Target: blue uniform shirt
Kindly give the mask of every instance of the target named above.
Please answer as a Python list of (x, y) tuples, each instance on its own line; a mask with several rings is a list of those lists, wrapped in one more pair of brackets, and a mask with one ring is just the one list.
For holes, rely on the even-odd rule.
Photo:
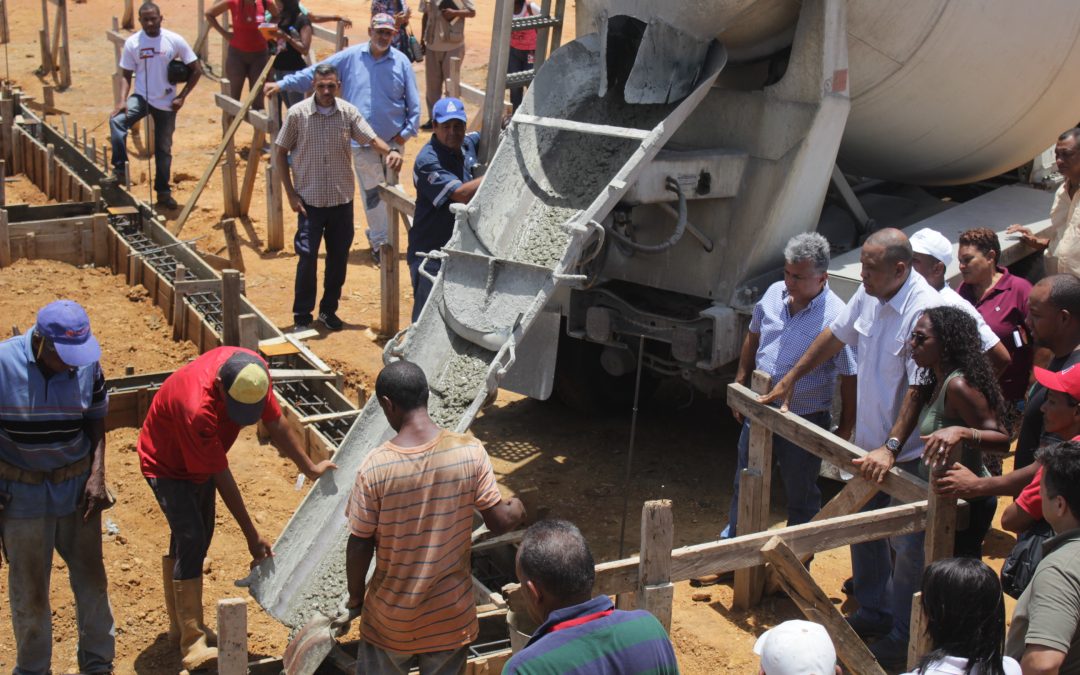
[(480, 136), (478, 132), (467, 133), (459, 153), (453, 152), (432, 135), (431, 139), (419, 152), (414, 163), (414, 183), (417, 194), (414, 221), (409, 233), (408, 261), (415, 261), (417, 252), (428, 252), (442, 248), (448, 241), (453, 231), (454, 218), (450, 210), (450, 195), (465, 182), (473, 179), (473, 170), (478, 162), (477, 151)]
[[(342, 85), (340, 97), (355, 106), (381, 139), (389, 143), (397, 135), (407, 138), (417, 135), (419, 127), (420, 101), (415, 76), (408, 57), (392, 47), (383, 57), (376, 59), (371, 53), (368, 43), (363, 43), (333, 54), (320, 62), (337, 67)], [(284, 77), (278, 84), (286, 91), (305, 92), (312, 88), (315, 65)]]
[[(92, 451), (91, 440), (86, 431), (86, 420), (104, 419), (107, 412), (108, 400), (103, 373), (98, 363), (53, 375), (46, 380), (32, 353), (31, 342), (32, 330), (0, 342), (0, 431), (0, 460), (26, 470), (49, 471), (78, 461)], [(0, 490), (12, 494), (12, 502), (5, 512), (5, 517), (20, 518), (51, 516), (62, 517), (73, 513), (81, 498), (89, 471), (82, 475), (59, 484), (45, 482), (39, 485), (0, 480)]]

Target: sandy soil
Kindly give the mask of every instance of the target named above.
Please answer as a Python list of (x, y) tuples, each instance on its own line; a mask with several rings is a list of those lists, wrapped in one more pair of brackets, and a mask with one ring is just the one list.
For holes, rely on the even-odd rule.
[[(630, 411), (606, 417), (583, 416), (554, 403), (536, 402), (503, 392), (473, 427), (486, 444), (505, 492), (523, 495), (534, 514), (564, 517), (580, 523), (600, 561), (637, 551), (640, 503), (662, 496), (674, 500), (677, 546), (713, 539), (726, 521), (737, 429), (721, 401), (692, 400), (687, 391), (674, 387), (643, 405), (630, 480), (625, 482)], [(104, 546), (112, 601), (117, 620), (118, 672), (165, 673), (178, 670), (178, 660), (164, 635), (166, 626), (161, 601), (159, 557), (167, 543), (162, 517), (138, 471), (134, 429), (109, 434), (108, 476), (121, 501), (107, 516), (120, 530)], [(107, 373), (119, 373), (128, 364), (142, 372), (175, 368), (196, 354), (192, 346), (172, 343), (161, 313), (119, 279), (96, 269), (78, 272), (53, 262), (20, 263), (0, 272), (3, 317), (25, 329), (39, 306), (61, 295), (85, 302), (106, 351), (103, 360)], [(672, 635), (683, 671), (691, 675), (755, 672), (754, 635), (799, 613), (787, 599), (769, 598), (754, 613), (732, 612), (730, 586), (708, 587), (709, 600), (693, 601), (688, 583), (677, 584)], [(107, 141), (106, 117), (112, 107), (109, 78), (114, 68), (111, 45), (104, 38), (111, 14), (121, 12), (120, 1), (90, 0), (84, 4), (68, 3), (74, 85), (56, 95), (57, 107), (104, 145)], [(357, 232), (340, 313), (347, 330), (317, 337), (308, 343), (346, 377), (350, 387), (370, 387), (381, 365), (381, 342), (375, 338), (379, 312), (378, 279), (361, 232)], [(244, 433), (230, 455), (235, 475), (262, 530), (277, 534), (303, 495), (290, 488), (296, 471), (270, 447), (258, 445), (253, 433)], [(287, 243), (284, 252), (264, 253), (265, 207), (260, 178), (251, 207), (252, 218), (242, 227), (249, 297), (273, 320), (288, 326), (294, 263), (291, 216), (286, 213)], [(185, 202), (220, 137), (220, 114), (211, 99), (219, 84), (206, 79), (178, 117), (173, 166), (176, 200)], [(40, 100), (40, 80), (31, 73), (39, 63), (37, 33), (42, 25), (38, 2), (8, 3), (12, 42), (5, 47), (10, 78)], [(248, 557), (238, 529), (219, 503), (218, 529), (210, 554), (207, 600), (242, 595), (231, 581), (246, 574)], [(56, 562), (54, 580), (55, 671), (76, 671), (74, 614), (62, 563)], [(201, 250), (222, 251), (220, 178), (212, 179), (184, 231), (184, 237), (200, 237)], [(463, 80), (483, 87), (493, 0), (476, 0), (479, 17), (469, 23)], [(286, 631), (251, 603), (249, 623), (252, 657), (283, 653)], [(846, 548), (816, 556), (812, 573), (837, 605), (845, 599), (838, 589), (850, 570)], [(319, 13), (343, 13), (358, 21), (349, 34), (353, 44), (365, 38), (366, 3), (322, 0), (310, 4)], [(195, 39), (195, 0), (170, 0), (165, 6), (165, 26)], [(12, 668), (15, 654), (6, 602), (0, 602), (0, 671)], [(17, 177), (7, 185), (9, 202), (43, 203), (33, 187)], [(998, 567), (1013, 538), (994, 530), (988, 548), (989, 562)], [(135, 194), (149, 193), (145, 169), (134, 169)], [(411, 191), (411, 161), (421, 143), (415, 140), (407, 147), (406, 190)], [(220, 42), (211, 37), (210, 57), (220, 73)], [(783, 519), (782, 494), (774, 494), (774, 523)], [(402, 313), (412, 305), (407, 282), (402, 279)], [(624, 499), (628, 502), (625, 543), (620, 546)], [(237, 135), (238, 148), (246, 151), (248, 129)], [(0, 593), (6, 593), (6, 577), (0, 574)]]

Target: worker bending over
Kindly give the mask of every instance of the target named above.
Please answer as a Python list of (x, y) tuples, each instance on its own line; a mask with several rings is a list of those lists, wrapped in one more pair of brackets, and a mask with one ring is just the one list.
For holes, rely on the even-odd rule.
[(255, 564), (272, 555), (271, 545), (256, 530), (228, 465), (227, 455), (242, 427), (263, 421), (273, 443), (309, 478), (314, 480), (336, 466), (327, 460), (314, 465), (300, 447), (297, 437), (283, 421), (281, 409), (272, 393), (272, 384), (266, 365), (253, 351), (234, 347), (220, 347), (206, 353), (169, 376), (155, 396), (141, 430), (137, 447), (141, 468), (165, 516), (170, 530), (169, 554), (163, 558), (163, 576), (166, 606), (170, 619), (170, 639), (179, 639), (183, 667), (189, 670), (216, 666), (217, 650), (209, 645), (217, 640), (203, 621), (202, 592), (203, 562), (212, 539), (215, 521), (215, 489), (240, 526)]

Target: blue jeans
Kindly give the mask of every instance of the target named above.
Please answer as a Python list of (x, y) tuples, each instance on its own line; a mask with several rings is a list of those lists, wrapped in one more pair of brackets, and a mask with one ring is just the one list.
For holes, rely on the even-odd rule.
[(8, 586), (16, 651), (16, 662), (12, 675), (43, 675), (49, 671), (53, 644), (49, 591), (54, 549), (66, 563), (69, 580), (75, 599), (78, 636), (77, 659), (81, 673), (112, 673), (115, 651), (115, 627), (107, 592), (108, 583), (102, 557), (101, 512), (96, 513), (84, 524), (82, 509), (62, 517), (7, 518), (3, 524), (4, 543), (8, 561)]
[[(919, 590), (924, 563), (924, 531), (890, 538), (851, 545), (851, 554), (855, 597), (859, 604), (856, 614), (871, 620), (885, 620), (891, 618), (893, 626), (888, 638), (905, 642), (909, 639), (911, 603), (913, 594)], [(879, 491), (860, 511), (865, 512), (902, 503)], [(895, 465), (901, 469), (918, 475), (920, 459), (916, 459)], [(895, 555), (895, 560), (891, 559), (890, 548)]]
[(322, 299), (319, 304), (320, 313), (333, 314), (337, 312), (342, 288), (346, 278), (348, 258), (354, 235), (353, 224), (353, 202), (329, 207), (315, 207), (303, 203), (308, 216), (298, 213), (298, 228), (294, 240), (294, 248), (298, 258), (294, 289), (293, 316), (310, 319), (317, 293), (317, 272), (319, 248), (322, 240), (326, 240), (325, 268)]
[(154, 188), (158, 195), (169, 195), (171, 191), (170, 185), (171, 173), (171, 147), (175, 124), (176, 114), (173, 110), (166, 111), (150, 106), (142, 96), (133, 95), (128, 98), (126, 112), (110, 118), (112, 154), (112, 163), (116, 172), (123, 171), (128, 160), (126, 148), (126, 140), (130, 127), (149, 114), (154, 121), (154, 151), (155, 165)]
[[(796, 525), (808, 522), (821, 510), (821, 492), (817, 485), (822, 460), (779, 435), (773, 435), (773, 458), (779, 469), (787, 501), (788, 525)], [(748, 465), (748, 452), (750, 421), (745, 419), (737, 446), (738, 454), (733, 493), (729, 513), (729, 522), (720, 535), (722, 539), (736, 536), (741, 473)], [(827, 430), (832, 423), (829, 410), (801, 416), (806, 420)]]
[(409, 256), (408, 262), (413, 292), (412, 322), (416, 322), (423, 307), (426, 303), (432, 289), (432, 282), (419, 272), (420, 265), (424, 263), (424, 270), (433, 276), (437, 276), (441, 268), (441, 260), (435, 259), (427, 259), (416, 256)]

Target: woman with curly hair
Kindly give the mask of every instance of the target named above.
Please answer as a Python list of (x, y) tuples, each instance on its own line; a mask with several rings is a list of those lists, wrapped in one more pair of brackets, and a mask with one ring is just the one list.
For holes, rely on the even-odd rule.
[(926, 631), (934, 648), (921, 658), (917, 669), (905, 675), (1020, 675), (1021, 667), (1014, 659), (1003, 655), (1005, 632), (1005, 609), (1001, 586), (994, 571), (981, 561), (969, 558), (951, 558), (932, 562), (923, 572), (921, 600), (926, 620)]
[[(978, 475), (990, 476), (982, 457), (982, 451), (1008, 453), (1010, 437), (1003, 429), (1000, 420), (1004, 410), (1004, 401), (992, 367), (985, 354), (976, 347), (979, 343), (976, 321), (961, 309), (946, 306), (928, 309), (916, 323), (910, 338), (911, 355), (919, 369), (918, 400), (922, 407), (918, 430), (925, 443), (923, 458), (928, 472), (943, 472), (956, 460)], [(969, 527), (957, 531), (955, 555), (981, 557), (983, 540), (996, 511), (996, 496), (969, 499)]]
[(1000, 266), (1001, 248), (997, 234), (987, 228), (973, 228), (960, 234), (957, 258), (963, 282), (957, 292), (975, 307), (1009, 352), (1012, 361), (998, 379), (1009, 412), (1018, 411), (1024, 400), (1033, 363), (1033, 349), (1026, 322), (1028, 298), (1033, 286), (1026, 279), (1012, 275), (1005, 267)]

